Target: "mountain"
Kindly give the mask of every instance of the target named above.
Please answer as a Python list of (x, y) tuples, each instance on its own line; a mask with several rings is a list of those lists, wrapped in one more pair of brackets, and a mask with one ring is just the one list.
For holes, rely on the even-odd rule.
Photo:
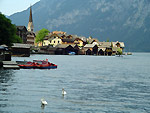
[[(51, 31), (58, 30), (64, 31), (70, 34), (75, 34), (84, 36), (88, 37), (91, 36), (100, 40), (98, 41), (105, 41), (109, 38), (109, 41), (121, 41), (125, 42), (126, 51), (137, 51), (150, 52), (150, 0), (42, 0), (32, 6), (33, 16), (33, 20), (35, 31), (45, 28)], [(29, 8), (22, 12), (14, 14), (9, 17), (15, 25), (23, 25), (27, 26), (29, 18)]]

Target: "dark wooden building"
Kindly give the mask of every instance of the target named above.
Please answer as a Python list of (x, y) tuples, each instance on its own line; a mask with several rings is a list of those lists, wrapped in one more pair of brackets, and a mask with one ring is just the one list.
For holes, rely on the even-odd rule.
[(0, 46), (0, 62), (3, 61), (11, 61), (11, 54), (8, 48), (9, 47), (4, 46)]
[(98, 46), (94, 44), (87, 44), (84, 46), (85, 50), (85, 54), (88, 55), (98, 55)]
[(25, 43), (29, 44), (34, 45), (35, 40), (35, 36), (36, 37), (34, 32), (30, 31), (32, 32), (27, 32), (27, 42)]
[(24, 44), (27, 42), (27, 30), (25, 26), (16, 26), (17, 30), (16, 36), (17, 34), (20, 38), (21, 37), (22, 40)]
[(98, 55), (98, 46), (96, 44), (92, 49), (92, 53), (95, 55)]
[(112, 50), (112, 46), (111, 42), (99, 42), (98, 53), (98, 55), (102, 55), (111, 56), (113, 51)]
[(60, 55), (68, 55), (70, 51), (71, 52), (75, 52), (76, 56), (78, 54), (79, 50), (78, 46), (73, 44), (71, 45), (67, 44), (63, 44), (61, 45), (57, 45), (56, 48), (57, 48), (55, 52), (55, 54)]
[(11, 51), (13, 56), (27, 57), (31, 56), (30, 55), (30, 49), (31, 45), (27, 44), (15, 43), (14, 42), (12, 48), (11, 46)]
[(93, 55), (92, 50), (91, 49), (87, 49), (86, 51), (86, 55)]
[(98, 55), (105, 55), (105, 52), (106, 48), (98, 48)]

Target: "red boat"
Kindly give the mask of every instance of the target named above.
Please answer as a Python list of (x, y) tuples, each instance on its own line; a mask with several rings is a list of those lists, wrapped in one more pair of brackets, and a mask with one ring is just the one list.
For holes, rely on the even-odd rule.
[(27, 69), (36, 68), (36, 64), (33, 62), (26, 62), (26, 64), (19, 64), (18, 66), (21, 68)]
[(34, 61), (36, 64), (36, 68), (43, 69), (53, 69), (57, 68), (57, 65), (54, 64), (49, 62), (46, 60), (47, 61), (43, 60), (44, 61), (38, 60), (34, 60)]
[(33, 62), (26, 62), (25, 64), (21, 64), (17, 65), (21, 67), (19, 68), (30, 69), (32, 68), (37, 69), (35, 68), (42, 69), (53, 69), (57, 68), (57, 65), (56, 65), (52, 63), (48, 62), (48, 60), (33, 60)]

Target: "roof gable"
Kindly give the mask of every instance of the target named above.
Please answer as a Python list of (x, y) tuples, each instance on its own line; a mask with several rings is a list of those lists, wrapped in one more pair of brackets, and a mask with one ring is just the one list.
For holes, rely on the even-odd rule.
[(125, 47), (124, 42), (120, 42), (116, 41), (118, 42), (111, 42), (113, 43), (113, 47), (117, 47), (117, 44), (120, 44), (120, 47), (124, 48)]
[(16, 26), (17, 30), (24, 31), (22, 30), (27, 31), (27, 28), (24, 26)]
[(87, 44), (83, 47), (86, 48), (92, 48), (96, 45), (94, 44)]
[(54, 47), (59, 48), (65, 48), (69, 46), (75, 47), (75, 44), (60, 44)]
[(67, 43), (72, 42), (73, 43), (75, 39), (71, 38), (63, 38), (62, 41), (65, 42), (69, 42)]
[(111, 42), (99, 42), (99, 47), (111, 47)]
[(46, 40), (52, 40), (56, 38), (57, 37), (61, 39), (62, 38), (58, 35), (56, 34), (52, 34), (47, 36), (43, 39)]

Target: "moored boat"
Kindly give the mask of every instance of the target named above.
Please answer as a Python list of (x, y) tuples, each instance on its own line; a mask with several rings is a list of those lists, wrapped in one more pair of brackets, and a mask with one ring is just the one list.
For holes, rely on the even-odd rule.
[(69, 52), (68, 55), (75, 55), (75, 52)]
[(19, 67), (25, 69), (56, 69), (57, 67), (57, 65), (52, 63), (48, 62), (48, 60), (33, 60), (33, 62), (30, 62), (30, 61), (23, 64), (18, 64)]
[(53, 69), (57, 68), (57, 65), (44, 60), (42, 61), (37, 60), (37, 61), (34, 60), (35, 63), (36, 61), (36, 68), (43, 69)]
[(21, 64), (17, 65), (21, 68), (26, 69), (36, 68), (36, 64), (33, 62), (29, 62), (31, 61), (27, 62), (25, 63), (27, 64)]

